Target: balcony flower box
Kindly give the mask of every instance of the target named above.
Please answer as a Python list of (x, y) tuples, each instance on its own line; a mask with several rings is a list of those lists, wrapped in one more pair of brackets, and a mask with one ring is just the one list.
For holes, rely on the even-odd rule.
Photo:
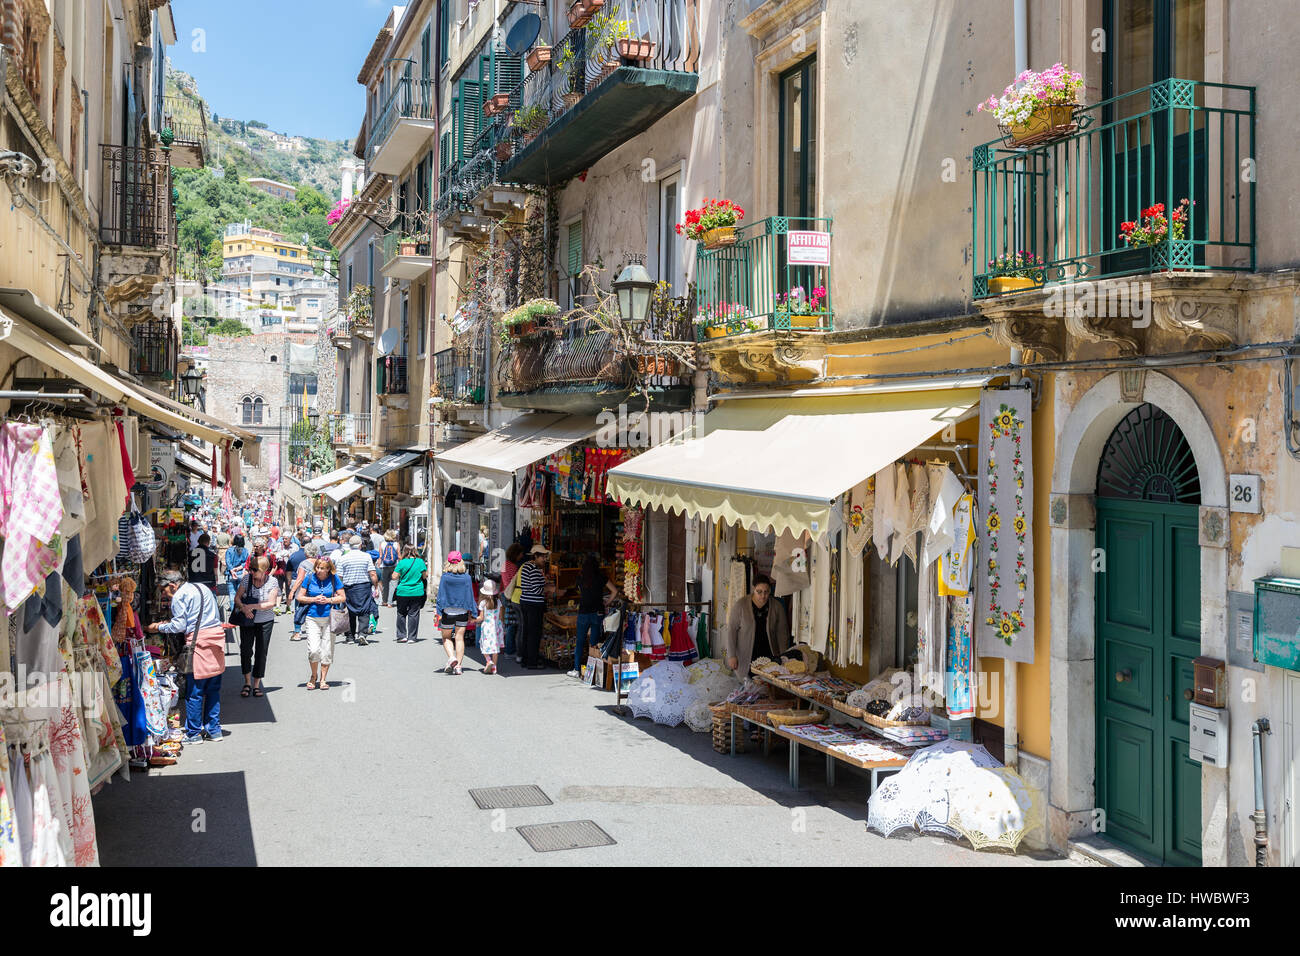
[(987, 110), (993, 114), (1008, 146), (1022, 148), (1058, 139), (1073, 133), (1078, 127), (1075, 117), (1078, 97), (1083, 87), (1083, 77), (1059, 62), (1043, 72), (1023, 71), (999, 98), (992, 96), (977, 106), (980, 111)]
[(492, 96), (484, 103), (483, 110), (486, 116), (493, 116), (506, 110), (509, 106), (510, 93), (500, 93)]
[(574, 0), (568, 11), (568, 18), (571, 29), (576, 29), (586, 26), (597, 12), (605, 5), (605, 0)]
[(505, 337), (519, 339), (543, 330), (552, 317), (559, 314), (559, 305), (553, 301), (546, 299), (533, 299), (506, 313), (501, 320)]
[(513, 154), (513, 144), (508, 140), (502, 140), (496, 144), (494, 151), (497, 161), (502, 162), (508, 161)]
[(530, 50), (527, 55), (526, 60), (528, 68), (531, 72), (536, 72), (540, 71), (542, 67), (550, 63), (552, 58), (552, 48), (549, 46), (538, 46)]
[(776, 294), (771, 327), (778, 329), (816, 329), (822, 326), (829, 314), (828, 295), (826, 288), (821, 286), (814, 287), (810, 298), (802, 286), (796, 286), (787, 294)]
[(1005, 254), (989, 261), (989, 295), (997, 295), (1023, 291), (1040, 287), (1044, 283), (1043, 262), (1041, 257), (1029, 252), (1022, 250), (1015, 253)]
[(618, 55), (626, 62), (642, 62), (654, 59), (657, 46), (655, 42), (647, 39), (623, 38), (617, 41)]
[(736, 244), (736, 223), (744, 217), (744, 209), (727, 199), (707, 199), (701, 208), (688, 210), (685, 215), (685, 221), (675, 226), (678, 234), (703, 244), (705, 249), (712, 249)]

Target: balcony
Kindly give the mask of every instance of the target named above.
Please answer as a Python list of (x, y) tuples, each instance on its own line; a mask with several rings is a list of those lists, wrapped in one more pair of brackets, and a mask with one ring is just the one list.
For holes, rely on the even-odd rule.
[[(1244, 173), (1253, 167), (1255, 152), (1255, 88), (1170, 79), (1076, 111), (1077, 130), (1065, 137), (1026, 149), (1011, 149), (996, 141), (976, 147), (973, 153), (973, 298), (1001, 295), (1009, 269), (998, 270), (997, 261), (1024, 252), (1033, 259), (1020, 284), (1031, 289), (1084, 279), (1105, 279), (1164, 270), (1193, 273), (1215, 270), (1252, 271), (1255, 267), (1256, 177)], [(1140, 221), (1143, 210), (1160, 203), (1169, 217), (1188, 199), (1186, 224), (1176, 222), (1161, 240), (1134, 247), (1124, 240), (1123, 223)]]
[(828, 262), (832, 223), (830, 218), (803, 218), (773, 217), (736, 229), (736, 244), (709, 250), (698, 242), (696, 273), (699, 306), (695, 331), (700, 341), (764, 331), (787, 332), (794, 331), (827, 332), (833, 328), (829, 264), (806, 264), (809, 258)]
[(433, 79), (417, 79), (409, 73), (399, 80), (379, 114), (372, 123), (367, 140), (366, 162), (372, 176), (376, 173), (392, 176), (398, 175), (435, 132), (437, 111)]
[(180, 95), (166, 95), (164, 99), (164, 128), (171, 130), (173, 138), (170, 152), (172, 166), (193, 169), (203, 168), (208, 152), (208, 138), (206, 122), (206, 112), (202, 104)]
[(131, 246), (160, 252), (175, 244), (175, 219), (172, 201), (172, 168), (164, 151), (108, 145), (101, 145), (102, 177), (101, 241), (111, 245)]
[(376, 359), (376, 369), (375, 380), (377, 395), (408, 395), (407, 366), (407, 358), (403, 355), (391, 355)]
[(327, 415), (327, 425), (332, 444), (336, 447), (366, 446), (370, 444), (371, 432), (371, 415), (367, 413), (358, 414), (342, 412)]
[(509, 124), (510, 114), (499, 115), (496, 125), (509, 131), (512, 155), (502, 162), (501, 175), (504, 181), (545, 186), (566, 181), (647, 128), (694, 94), (697, 88), (701, 41), (695, 0), (622, 0), (631, 35), (649, 43), (633, 43), (628, 52), (634, 56), (650, 53), (645, 59), (620, 58), (619, 49), (592, 50), (596, 39), (591, 25), (575, 28), (552, 44), (550, 61), (526, 77), (511, 102), (544, 110), (546, 126), (527, 134)]
[(132, 327), (132, 372), (142, 377), (156, 378), (170, 381), (174, 378), (176, 359), (176, 337), (174, 328), (170, 320), (148, 320)]
[(411, 280), (429, 274), (432, 264), (429, 240), (426, 238), (421, 241), (402, 242), (404, 238), (417, 235), (415, 224), (399, 221), (395, 228), (385, 235), (383, 243), (383, 261), (381, 272), (386, 278)]
[(445, 405), (482, 405), (485, 399), (483, 363), (481, 358), (473, 348), (459, 349), (453, 347), (434, 353), (434, 374), (438, 400)]

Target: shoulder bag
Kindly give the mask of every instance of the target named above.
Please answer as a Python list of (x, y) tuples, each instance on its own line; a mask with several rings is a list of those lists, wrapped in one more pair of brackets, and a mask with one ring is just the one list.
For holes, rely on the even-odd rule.
[(249, 626), (253, 624), (253, 619), (240, 612), (235, 602), (242, 595), (245, 600), (248, 596), (248, 591), (251, 575), (245, 575), (237, 586), (235, 598), (232, 603), (228, 620), (229, 624), (239, 627)]
[(195, 631), (186, 635), (186, 642), (182, 647), (178, 656), (173, 658), (177, 671), (181, 673), (189, 674), (193, 673), (193, 656), (206, 605), (207, 589), (201, 585), (193, 585), (200, 590), (200, 607), (196, 619)]

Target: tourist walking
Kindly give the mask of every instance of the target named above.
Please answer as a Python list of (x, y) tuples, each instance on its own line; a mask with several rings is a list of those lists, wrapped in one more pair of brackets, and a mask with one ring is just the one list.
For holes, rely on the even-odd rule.
[(245, 622), (240, 626), (240, 653), (243, 682), (241, 697), (263, 697), (261, 682), (265, 674), (266, 660), (275, 617), (275, 608), (279, 600), (279, 585), (270, 572), (270, 558), (263, 556), (258, 559), (236, 594), (236, 609)]
[(397, 624), (396, 628), (396, 643), (413, 643), (418, 640), (419, 620), (427, 596), (427, 565), (414, 546), (409, 545), (404, 549), (403, 558), (391, 569), (389, 585), (395, 583)]
[(442, 641), (449, 660), (444, 668), (447, 674), (462, 674), (461, 662), (463, 658), (465, 631), (475, 605), (472, 580), (460, 551), (450, 551), (439, 584), (436, 601), (437, 625), (442, 633)]
[(321, 556), (315, 559), (312, 573), (305, 578), (297, 593), (298, 602), (309, 607), (304, 622), (310, 670), (310, 677), (306, 685), (307, 690), (328, 689), (327, 675), (333, 658), (335, 633), (331, 626), (331, 611), (342, 607), (346, 599), (344, 587), (330, 558)]
[(490, 578), (483, 581), (480, 587), (480, 599), (478, 607), (478, 614), (474, 621), (476, 628), (476, 643), (485, 660), (484, 674), (499, 674), (498, 655), (502, 649), (503, 638), (498, 584)]
[(305, 579), (313, 573), (315, 562), (319, 556), (320, 541), (311, 539), (303, 547), (304, 558), (298, 563), (296, 572), (289, 586), (288, 602), (294, 615), (294, 629), (290, 639), (294, 641), (302, 640), (304, 624), (309, 606), (297, 602), (296, 597)]
[(391, 601), (395, 579), (393, 571), (401, 558), (400, 549), (396, 543), (397, 533), (391, 530), (384, 536), (380, 553), (380, 559), (381, 579), (383, 591), (383, 607), (393, 606)]
[(171, 620), (151, 623), (146, 630), (151, 633), (185, 634), (185, 645), (193, 645), (191, 673), (186, 674), (185, 719), (184, 743), (196, 743), (206, 740), (218, 742), (224, 738), (220, 722), (220, 689), (225, 666), (224, 650), (225, 640), (216, 598), (208, 587), (190, 582), (184, 582), (179, 571), (167, 570), (159, 575), (161, 597), (170, 604)]
[(349, 550), (337, 558), (336, 569), (346, 593), (346, 605), (349, 615), (348, 641), (354, 641), (363, 647), (368, 643), (366, 636), (373, 602), (373, 589), (378, 581), (378, 572), (368, 553), (362, 549), (362, 540), (358, 534), (349, 539)]

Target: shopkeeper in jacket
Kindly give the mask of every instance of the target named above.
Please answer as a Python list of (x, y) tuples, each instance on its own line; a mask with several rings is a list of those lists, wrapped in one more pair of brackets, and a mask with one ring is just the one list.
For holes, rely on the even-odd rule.
[(192, 743), (205, 739), (219, 742), (224, 734), (220, 724), (220, 699), (221, 681), (225, 668), (225, 639), (216, 598), (206, 586), (184, 581), (179, 571), (169, 570), (160, 575), (161, 594), (170, 604), (172, 619), (153, 623), (146, 629), (151, 633), (168, 633), (194, 636), (193, 669), (186, 682), (186, 731), (184, 741)]
[(732, 607), (723, 637), (723, 656), (726, 663), (741, 678), (748, 675), (751, 662), (761, 657), (776, 659), (790, 648), (790, 634), (788, 618), (783, 603), (771, 599), (772, 583), (766, 577), (755, 575), (747, 600), (742, 600)]

